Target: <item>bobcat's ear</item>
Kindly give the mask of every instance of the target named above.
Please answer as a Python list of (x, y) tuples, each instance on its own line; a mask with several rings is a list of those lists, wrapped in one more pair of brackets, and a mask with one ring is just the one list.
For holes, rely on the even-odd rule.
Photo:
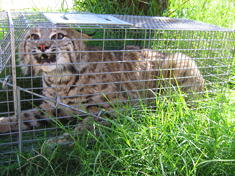
[[(88, 34), (82, 33), (82, 38), (85, 39), (90, 39), (94, 36), (96, 32), (91, 33), (93, 34)], [(81, 31), (77, 29), (75, 30), (78, 31), (80, 34), (81, 32)]]

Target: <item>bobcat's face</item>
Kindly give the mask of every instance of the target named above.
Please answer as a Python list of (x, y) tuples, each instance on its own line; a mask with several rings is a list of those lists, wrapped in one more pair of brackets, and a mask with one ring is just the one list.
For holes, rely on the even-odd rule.
[(20, 53), (22, 53), (20, 56), (20, 62), (22, 65), (22, 69), (25, 74), (28, 73), (36, 75), (41, 72), (45, 72), (49, 74), (56, 72), (56, 74), (65, 72), (67, 71), (74, 72), (78, 69), (73, 63), (77, 60), (79, 53), (74, 51), (84, 50), (85, 44), (78, 39), (85, 38), (89, 38), (83, 33), (81, 37), (81, 33), (73, 29), (69, 29), (61, 28), (63, 29), (51, 28), (35, 28), (28, 31), (24, 39), (25, 41), (21, 42), (19, 49)]

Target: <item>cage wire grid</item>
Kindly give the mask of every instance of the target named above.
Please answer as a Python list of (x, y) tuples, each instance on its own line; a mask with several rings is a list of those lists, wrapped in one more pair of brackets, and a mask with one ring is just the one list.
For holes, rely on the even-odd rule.
[[(157, 72), (158, 68), (156, 66), (149, 69), (142, 67), (138, 70), (139, 74), (146, 75), (141, 78), (132, 80), (115, 80), (107, 82), (103, 81), (106, 75), (110, 75), (127, 74), (136, 74), (137, 70), (132, 70), (124, 69), (125, 63), (134, 64), (138, 62), (142, 64), (148, 64), (156, 61), (152, 55), (147, 61), (142, 55), (141, 60), (125, 60), (126, 53), (134, 51), (127, 46), (139, 46), (142, 48), (135, 48), (134, 52), (140, 52), (144, 49), (149, 51), (149, 55), (156, 52), (162, 55), (165, 53), (172, 55), (176, 53), (176, 59), (187, 60), (189, 57), (183, 57), (180, 53), (185, 54), (195, 61), (197, 67), (205, 80), (205, 86), (209, 89), (192, 93), (192, 96), (206, 93), (206, 91), (212, 94), (217, 92), (216, 85), (223, 85), (227, 82), (230, 71), (229, 72), (234, 56), (234, 31), (229, 29), (185, 19), (175, 19), (163, 17), (153, 17), (122, 15), (102, 15), (98, 17), (104, 19), (109, 22), (116, 18), (118, 23), (102, 24), (91, 23), (89, 24), (82, 22), (79, 23), (67, 21), (66, 23), (54, 23), (48, 19), (47, 13), (35, 12), (2, 12), (0, 15), (1, 26), (0, 30), (0, 60), (1, 64), (0, 68), (2, 88), (0, 90), (1, 99), (0, 104), (0, 116), (9, 118), (13, 115), (19, 119), (19, 130), (5, 133), (0, 133), (0, 153), (1, 159), (0, 163), (7, 163), (16, 160), (15, 152), (21, 152), (28, 151), (33, 148), (38, 148), (46, 140), (60, 135), (61, 131), (57, 125), (53, 125), (45, 127), (34, 128), (22, 132), (22, 124), (31, 123), (33, 120), (20, 121), (20, 117), (23, 111), (29, 113), (35, 111), (35, 106), (37, 107), (44, 101), (49, 101), (53, 103), (55, 107), (49, 107), (43, 110), (53, 110), (56, 106), (59, 109), (70, 109), (79, 112), (79, 116), (84, 117), (88, 114), (83, 110), (82, 106), (93, 106), (89, 101), (82, 104), (70, 105), (62, 102), (67, 98), (75, 98), (80, 99), (91, 96), (98, 96), (100, 100), (103, 95), (108, 96), (111, 94), (139, 92), (145, 92), (149, 86), (153, 92), (157, 93), (163, 89), (165, 90), (172, 89), (172, 86), (168, 84), (162, 87), (159, 86), (153, 87), (154, 83), (163, 81), (168, 82), (175, 78), (147, 77), (148, 74)], [(100, 91), (91, 93), (71, 95), (59, 95), (59, 90), (66, 89), (72, 85), (54, 85), (54, 87), (43, 86), (42, 80), (52, 77), (59, 80), (59, 75), (33, 75), (33, 67), (36, 64), (29, 63), (30, 71), (28, 75), (23, 75), (21, 69), (25, 65), (19, 64), (18, 59), (21, 54), (34, 54), (33, 52), (21, 53), (18, 48), (20, 43), (27, 41), (24, 37), (29, 30), (32, 36), (34, 28), (42, 29), (45, 28), (58, 30), (62, 28), (69, 28), (78, 29), (81, 34), (90, 35), (94, 35), (90, 38), (85, 38), (73, 39), (73, 42), (79, 41), (83, 45), (88, 46), (88, 50), (64, 51), (68, 55), (88, 53), (97, 53), (101, 57), (99, 61), (95, 60), (85, 64), (95, 67), (98, 63), (102, 67), (101, 71), (97, 71), (84, 73), (79, 72), (71, 74), (63, 75), (69, 77), (75, 76), (79, 77), (84, 76), (88, 77), (99, 76), (101, 81), (99, 82), (89, 82), (86, 84), (79, 83), (71, 87), (85, 87), (100, 86)], [(120, 91), (106, 92), (102, 93), (102, 89), (109, 84), (118, 84), (120, 87)], [(127, 90), (121, 89), (121, 85), (128, 83), (138, 83), (136, 90)], [(121, 64), (120, 70), (107, 71), (105, 67), (111, 64)], [(120, 55), (121, 60), (109, 60), (105, 58), (108, 53), (114, 53), (114, 55)], [(55, 90), (54, 96), (47, 97), (41, 93), (46, 89), (53, 89)], [(78, 13), (58, 14), (66, 20), (75, 14), (85, 14), (79, 11)], [(148, 96), (142, 98), (147, 101), (155, 99), (155, 95), (148, 92)], [(53, 115), (58, 119), (62, 120), (68, 116), (57, 117), (58, 110)], [(99, 106), (105, 106), (110, 102), (99, 101)], [(98, 113), (90, 115), (95, 117), (100, 116), (103, 111), (99, 111)], [(58, 51), (54, 51), (50, 54), (56, 54), (56, 58), (61, 53)], [(50, 63), (51, 66), (59, 67), (59, 63)], [(172, 70), (189, 69), (195, 68), (171, 68)], [(137, 97), (127, 101), (136, 102), (139, 98)], [(125, 104), (127, 100), (124, 99), (117, 102)], [(41, 39), (46, 43), (50, 39)], [(60, 42), (55, 40), (57, 48)], [(64, 63), (64, 65), (71, 65), (75, 63)], [(194, 99), (190, 99), (189, 103), (194, 103)], [(75, 124), (70, 124), (65, 127), (75, 126)], [(188, 87), (199, 86), (193, 84)], [(45, 119), (37, 119), (42, 122)], [(186, 77), (181, 77), (185, 79), (191, 79)], [(158, 96), (167, 96), (163, 94)], [(96, 46), (95, 50), (92, 46)], [(144, 84), (146, 87), (140, 86)]]

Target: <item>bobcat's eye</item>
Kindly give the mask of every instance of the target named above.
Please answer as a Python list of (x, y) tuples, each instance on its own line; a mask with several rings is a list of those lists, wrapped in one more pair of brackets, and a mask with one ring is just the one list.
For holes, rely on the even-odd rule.
[(32, 34), (31, 37), (32, 40), (39, 40), (39, 35), (35, 34)]
[(59, 39), (60, 40), (64, 38), (64, 35), (60, 33), (56, 34), (51, 37), (52, 40)]

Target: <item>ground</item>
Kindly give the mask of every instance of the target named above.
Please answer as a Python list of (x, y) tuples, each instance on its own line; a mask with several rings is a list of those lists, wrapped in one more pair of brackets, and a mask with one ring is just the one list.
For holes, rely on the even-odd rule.
[(5, 10), (3, 11), (12, 10), (20, 10), (24, 9), (24, 11), (30, 8), (31, 10), (32, 8), (32, 7), (36, 9), (36, 8), (43, 11), (48, 11), (57, 10), (61, 8), (61, 4), (64, 3), (64, 8), (69, 9), (71, 9), (73, 5), (73, 0), (0, 0), (0, 9)]

